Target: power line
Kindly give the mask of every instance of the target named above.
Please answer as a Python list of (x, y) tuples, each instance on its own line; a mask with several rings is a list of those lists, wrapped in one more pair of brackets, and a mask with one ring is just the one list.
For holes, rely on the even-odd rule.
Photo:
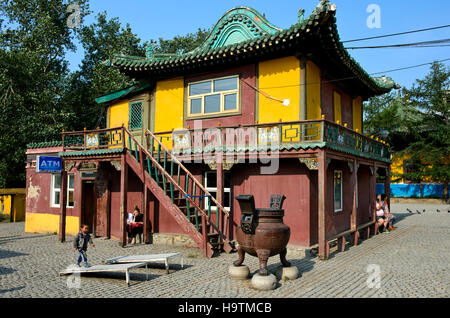
[(440, 26), (423, 29), (409, 31), (397, 33), (389, 34), (378, 36), (369, 37), (351, 40), (341, 42), (343, 43), (348, 43), (352, 42), (363, 41), (381, 38), (391, 37), (396, 36), (409, 34), (427, 31), (439, 29), (446, 28), (450, 27), (450, 25), (442, 25), (444, 26)]
[(444, 43), (450, 43), (450, 38), (446, 38), (448, 39), (444, 39), (429, 41), (415, 42), (399, 44), (385, 45), (375, 46), (353, 47), (346, 47), (345, 49), (369, 49), (388, 48), (409, 48), (430, 47), (440, 47), (449, 46), (447, 45), (441, 45)]
[[(316, 85), (325, 83), (329, 83), (342, 81), (349, 80), (357, 78), (356, 76), (352, 76), (350, 77), (340, 78), (332, 80), (318, 82), (314, 82), (303, 84), (289, 85), (281, 86), (263, 87), (258, 88), (260, 89), (265, 89), (282, 88), (295, 87), (311, 85)], [(445, 59), (439, 60), (426, 63), (419, 64), (405, 67), (388, 70), (372, 73), (368, 74), (369, 76), (383, 74), (400, 71), (409, 69), (416, 68), (428, 65), (430, 65), (436, 62), (441, 63), (441, 62), (450, 61), (450, 57)]]

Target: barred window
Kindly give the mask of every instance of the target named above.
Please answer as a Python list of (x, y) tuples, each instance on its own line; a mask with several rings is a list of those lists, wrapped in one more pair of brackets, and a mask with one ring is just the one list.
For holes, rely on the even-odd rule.
[(142, 128), (142, 106), (143, 106), (142, 102), (135, 102), (137, 103), (132, 103), (130, 106), (129, 119), (129, 123), (130, 129), (137, 129)]
[(342, 180), (343, 182), (342, 175), (342, 171), (337, 170), (335, 171), (334, 172), (334, 211), (337, 212), (341, 212), (343, 209), (343, 193)]

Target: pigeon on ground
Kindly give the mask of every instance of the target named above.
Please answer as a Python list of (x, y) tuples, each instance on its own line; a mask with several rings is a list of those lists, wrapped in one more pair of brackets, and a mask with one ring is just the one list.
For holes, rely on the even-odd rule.
[[(409, 209), (407, 207), (407, 211), (410, 213), (414, 213)], [(449, 212), (450, 214), (450, 211)]]
[(438, 208), (437, 210), (438, 214), (440, 211)]
[(421, 212), (417, 210), (416, 209), (417, 214), (421, 214)]
[(427, 211), (424, 209), (423, 212), (424, 213)]

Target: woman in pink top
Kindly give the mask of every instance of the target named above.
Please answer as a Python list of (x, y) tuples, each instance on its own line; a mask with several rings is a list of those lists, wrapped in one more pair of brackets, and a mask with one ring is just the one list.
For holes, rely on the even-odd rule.
[(385, 209), (383, 207), (383, 203), (381, 199), (381, 195), (378, 195), (376, 201), (376, 222), (377, 222), (379, 227), (384, 226), (384, 232), (389, 232), (387, 228), (388, 222), (389, 221), (386, 215)]

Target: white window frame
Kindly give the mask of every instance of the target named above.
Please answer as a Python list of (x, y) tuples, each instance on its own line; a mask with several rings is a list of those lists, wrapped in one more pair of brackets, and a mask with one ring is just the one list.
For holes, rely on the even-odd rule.
[[(333, 208), (335, 213), (342, 212), (343, 210), (343, 175), (342, 170), (334, 170), (333, 177)], [(335, 187), (336, 173), (339, 173), (340, 175), (340, 208), (338, 209), (335, 208), (335, 204), (336, 200), (335, 195)]]
[[(205, 189), (209, 192), (213, 192), (217, 194), (217, 185), (216, 183), (216, 187), (207, 187), (208, 184), (207, 179), (208, 174), (216, 174), (216, 172), (214, 171), (208, 171), (204, 173), (204, 183)], [(224, 188), (224, 194), (229, 192), (230, 196), (230, 202), (227, 202), (231, 205), (227, 208), (225, 201), (224, 204), (224, 209), (229, 212), (231, 209), (232, 200), (231, 195), (231, 187), (229, 188)], [(204, 198), (204, 203), (205, 209), (208, 209), (208, 198)], [(217, 211), (217, 207), (212, 204), (214, 204), (212, 201), (211, 206), (211, 211)]]
[[(61, 174), (52, 174), (51, 177), (51, 190), (50, 188), (51, 193), (50, 198), (51, 196), (51, 207), (58, 208), (60, 207), (60, 204), (55, 204), (55, 201), (56, 195), (60, 195), (60, 201), (61, 203), (61, 198), (60, 194), (61, 190), (60, 188), (55, 188), (55, 178)], [(67, 198), (69, 198), (70, 192), (73, 192), (73, 196), (75, 199), (75, 175), (73, 174), (67, 174)], [(69, 187), (70, 183), (70, 178), (73, 177), (74, 179), (74, 187), (72, 188)], [(74, 204), (73, 206), (69, 206), (69, 200), (66, 200), (66, 207), (69, 208), (74, 208), (75, 204), (75, 200), (74, 199)]]
[[(223, 77), (213, 78), (206, 80), (191, 82), (187, 85), (187, 118), (204, 117), (217, 115), (228, 114), (235, 114), (240, 112), (240, 88), (239, 75), (232, 75)], [(209, 113), (205, 113), (205, 97), (207, 96), (216, 95), (221, 94), (221, 103), (219, 112)], [(226, 79), (230, 78), (236, 78), (237, 84), (237, 88), (233, 90), (222, 91), (218, 92), (214, 92), (214, 81)], [(211, 92), (209, 93), (193, 95), (192, 97), (190, 94), (190, 89), (191, 85), (206, 83), (211, 82)], [(236, 108), (231, 110), (225, 110), (225, 95), (236, 94)], [(201, 113), (191, 114), (191, 100), (201, 99), (202, 101), (201, 109)]]

